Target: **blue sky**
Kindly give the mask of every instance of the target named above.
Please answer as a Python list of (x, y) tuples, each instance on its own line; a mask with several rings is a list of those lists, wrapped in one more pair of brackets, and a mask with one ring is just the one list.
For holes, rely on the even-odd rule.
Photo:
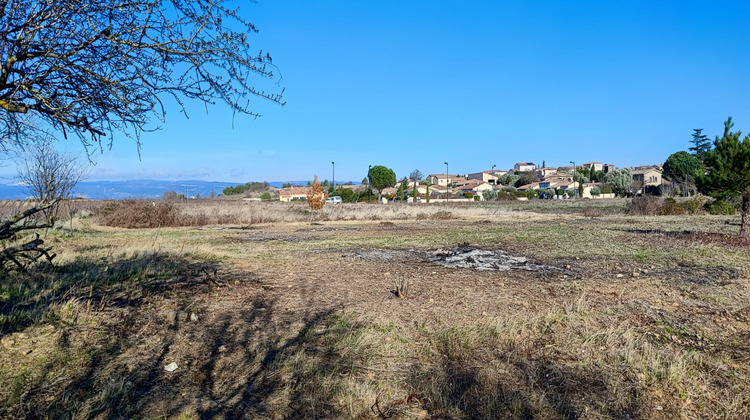
[[(244, 13), (261, 31), (254, 39), (258, 49), (270, 52), (284, 79), (286, 107), (255, 101), (255, 108), (263, 118), (235, 117), (225, 108), (190, 104), (188, 120), (172, 106), (160, 131), (144, 134), (140, 161), (132, 141), (116, 136), (113, 149), (93, 158), (98, 163), (90, 172), (88, 180), (150, 178), (244, 182), (312, 179), (315, 174), (330, 180), (334, 160), (337, 181), (361, 181), (370, 165), (386, 165), (401, 178), (417, 167), (424, 174), (444, 172), (447, 160), (452, 173), (468, 173), (492, 168), (507, 169), (519, 161), (547, 162), (548, 167), (595, 160), (622, 166), (661, 163), (673, 152), (688, 149), (692, 128), (703, 128), (711, 138), (722, 131), (723, 123), (731, 114), (738, 130), (750, 131), (750, 30), (750, 2), (742, 1), (453, 1), (372, 2), (260, 0), (255, 4), (243, 2)], [(74, 139), (61, 146), (80, 151)]]

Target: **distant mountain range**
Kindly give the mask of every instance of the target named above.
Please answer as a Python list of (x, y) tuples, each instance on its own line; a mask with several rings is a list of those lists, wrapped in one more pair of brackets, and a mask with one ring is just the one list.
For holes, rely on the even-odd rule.
[[(166, 191), (173, 191), (191, 196), (210, 197), (212, 190), (218, 197), (226, 187), (239, 185), (242, 183), (222, 182), (215, 182), (195, 180), (177, 181), (151, 180), (139, 179), (141, 180), (115, 181), (87, 181), (78, 183), (74, 191), (74, 195), (96, 200), (136, 198), (151, 199), (161, 198)], [(25, 199), (29, 194), (21, 187), (17, 185), (0, 184), (0, 199)], [(306, 185), (308, 181), (282, 181), (269, 183), (272, 187), (281, 188), (286, 182), (295, 185)]]

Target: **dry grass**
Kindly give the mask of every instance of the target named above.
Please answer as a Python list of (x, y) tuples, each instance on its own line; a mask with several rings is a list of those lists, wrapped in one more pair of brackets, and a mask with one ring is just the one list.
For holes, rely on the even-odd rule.
[[(542, 213), (523, 206), (361, 205), (326, 206), (313, 224), (303, 206), (274, 203), (211, 203), (206, 207), (176, 204), (180, 214), (234, 215), (239, 222), (229, 228), (189, 228), (123, 229), (100, 226), (88, 219), (75, 220), (74, 229), (48, 238), (60, 253), (55, 267), (39, 267), (31, 277), (15, 275), (0, 282), (0, 417), (295, 418), (745, 418), (750, 417), (750, 305), (750, 261), (745, 244), (703, 238), (736, 234), (736, 217), (698, 216), (648, 217), (610, 214), (606, 206), (596, 218), (582, 216), (582, 204), (553, 214), (546, 203)], [(421, 251), (465, 244), (486, 248), (500, 248), (561, 269), (545, 272), (493, 272), (448, 268), (424, 261)], [(408, 297), (399, 299), (393, 287), (408, 280)], [(171, 374), (163, 368), (174, 361), (179, 367)]]

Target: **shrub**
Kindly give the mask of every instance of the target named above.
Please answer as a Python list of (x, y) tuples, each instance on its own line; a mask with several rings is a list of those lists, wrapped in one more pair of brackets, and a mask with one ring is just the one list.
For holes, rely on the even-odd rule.
[(498, 195), (496, 191), (492, 190), (486, 190), (482, 192), (482, 195), (486, 201), (493, 200), (491, 199), (496, 199)]
[(639, 197), (635, 197), (628, 202), (628, 214), (649, 215), (658, 215), (662, 214), (663, 200), (658, 197), (650, 196), (641, 196)]
[(696, 196), (683, 202), (682, 203), (682, 207), (690, 214), (694, 214), (701, 213), (704, 205), (705, 198), (702, 196)]
[(101, 224), (107, 226), (127, 228), (148, 228), (174, 226), (179, 226), (176, 207), (172, 203), (156, 202), (144, 200), (124, 200), (122, 201), (114, 201), (106, 204), (100, 211), (98, 215)]
[(353, 190), (349, 188), (341, 188), (338, 192), (338, 194), (341, 198), (342, 202), (345, 202), (350, 203), (355, 201), (356, 196)]
[(438, 220), (448, 220), (457, 218), (452, 214), (454, 213), (447, 211), (441, 210), (432, 215), (433, 219)]
[(268, 192), (264, 192), (260, 197), (262, 201), (267, 201), (271, 200), (272, 197), (270, 193)]
[(736, 211), (736, 207), (731, 203), (724, 200), (716, 200), (705, 205), (706, 211), (713, 215), (734, 215)]
[(307, 200), (311, 210), (321, 210), (323, 207), (327, 198), (327, 194), (324, 193), (322, 186), (318, 180), (317, 174), (315, 175), (314, 180), (312, 184), (308, 189), (306, 194)]
[(592, 187), (591, 191), (591, 195), (594, 196), (599, 196), (601, 193), (601, 189), (598, 187)]
[(659, 215), (678, 215), (685, 214), (685, 207), (679, 203), (673, 198), (668, 198), (663, 200), (659, 200), (659, 198), (652, 196), (646, 196), (650, 197), (657, 202), (661, 202), (661, 207), (657, 211), (657, 213), (652, 213)]
[(507, 201), (512, 200), (517, 200), (516, 193), (512, 191), (501, 190), (503, 191), (498, 192), (496, 198), (499, 200), (503, 200)]
[(603, 213), (602, 209), (588, 205), (582, 208), (582, 213), (584, 217), (589, 217), (593, 218), (596, 217), (600, 217), (604, 214)]

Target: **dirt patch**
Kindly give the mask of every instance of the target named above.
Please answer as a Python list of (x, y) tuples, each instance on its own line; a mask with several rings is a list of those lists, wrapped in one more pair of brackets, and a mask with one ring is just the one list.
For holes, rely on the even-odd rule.
[(277, 241), (293, 243), (297, 243), (310, 240), (313, 238), (306, 238), (291, 236), (277, 236), (271, 235), (273, 236), (253, 236), (245, 238), (246, 241), (251, 242), (268, 242)]

